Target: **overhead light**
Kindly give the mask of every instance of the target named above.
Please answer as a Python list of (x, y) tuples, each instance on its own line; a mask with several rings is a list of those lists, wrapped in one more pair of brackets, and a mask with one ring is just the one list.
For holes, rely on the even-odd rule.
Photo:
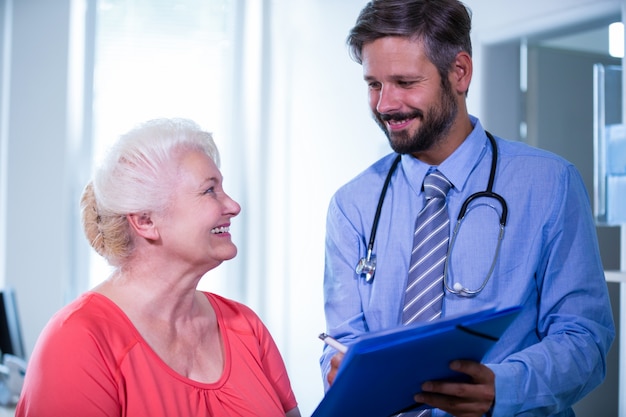
[(623, 58), (624, 56), (624, 26), (622, 22), (616, 22), (609, 25), (609, 53), (612, 57)]

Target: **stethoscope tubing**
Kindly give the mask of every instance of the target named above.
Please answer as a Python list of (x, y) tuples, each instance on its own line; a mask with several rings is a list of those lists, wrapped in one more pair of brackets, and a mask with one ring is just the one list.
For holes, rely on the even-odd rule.
[(395, 159), (386, 177), (379, 199), (373, 223), (368, 246), (368, 254), (371, 254), (374, 245), (376, 233), (381, 214), (382, 208), (385, 198), (389, 184), (391, 180), (392, 176), (398, 165), (401, 159), (400, 153)]
[[(500, 230), (495, 255), (486, 278), (478, 289), (474, 290), (470, 290), (466, 288), (457, 289), (449, 287), (447, 283), (448, 262), (449, 257), (446, 258), (444, 270), (444, 284), (447, 290), (455, 294), (467, 297), (471, 297), (481, 292), (485, 287), (493, 272), (500, 248), (508, 215), (508, 209), (505, 199), (501, 196), (493, 191), (493, 187), (497, 167), (498, 153), (498, 148), (495, 139), (492, 134), (486, 131), (486, 134), (490, 142), (492, 149), (492, 156), (489, 179), (486, 190), (471, 194), (462, 204), (450, 244), (451, 249), (455, 242), (461, 222), (465, 216), (468, 208), (471, 202), (479, 198), (491, 198), (496, 200), (500, 203), (502, 210), (500, 217)], [(356, 273), (360, 275), (365, 275), (366, 282), (370, 282), (373, 280), (376, 266), (376, 257), (373, 251), (377, 229), (381, 214), (382, 208), (390, 181), (401, 159), (400, 153), (394, 160), (388, 172), (384, 182), (378, 202), (373, 222), (367, 249), (366, 257), (360, 259), (355, 269)]]

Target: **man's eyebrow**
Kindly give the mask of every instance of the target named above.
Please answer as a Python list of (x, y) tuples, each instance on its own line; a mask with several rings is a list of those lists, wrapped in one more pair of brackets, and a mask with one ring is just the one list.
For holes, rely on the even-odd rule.
[[(422, 75), (402, 74), (404, 75), (392, 75), (388, 77), (387, 78), (394, 82), (401, 81), (420, 81), (426, 79), (426, 77)], [(368, 75), (364, 75), (363, 79), (366, 81), (379, 81), (376, 77)]]

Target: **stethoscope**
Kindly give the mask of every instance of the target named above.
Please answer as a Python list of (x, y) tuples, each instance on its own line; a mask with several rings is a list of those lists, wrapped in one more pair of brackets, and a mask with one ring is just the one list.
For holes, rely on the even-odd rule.
[[(498, 151), (497, 144), (493, 136), (488, 132), (486, 132), (492, 148), (492, 157), (491, 166), (488, 184), (486, 190), (475, 193), (469, 196), (462, 204), (448, 249), (449, 254), (446, 258), (444, 269), (444, 284), (446, 289), (450, 292), (459, 296), (470, 297), (474, 296), (482, 291), (488, 282), (493, 272), (499, 253), (507, 218), (508, 209), (506, 202), (503, 197), (492, 191), (496, 171)], [(501, 209), (498, 240), (494, 257), (488, 274), (479, 288), (472, 290), (464, 287), (458, 282), (451, 287), (448, 284), (448, 264), (450, 257), (461, 223), (465, 216), (471, 202), (479, 198), (483, 197), (497, 200), (501, 204)], [(376, 256), (373, 252), (374, 242), (383, 204), (391, 178), (397, 167), (401, 159), (401, 155), (397, 155), (390, 168), (382, 188), (373, 222), (369, 241), (366, 256), (361, 258), (356, 266), (355, 271), (358, 275), (364, 276), (367, 283), (373, 282), (376, 267)]]

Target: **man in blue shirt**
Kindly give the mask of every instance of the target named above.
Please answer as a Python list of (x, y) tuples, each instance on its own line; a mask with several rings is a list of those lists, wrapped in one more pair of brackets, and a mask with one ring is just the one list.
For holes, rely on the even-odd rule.
[[(453, 185), (446, 198), (452, 233), (463, 204), (472, 194), (488, 189), (493, 158), (497, 157), (492, 190), (504, 199), (504, 204), (489, 196), (471, 200), (452, 249), (448, 248), (447, 273), (439, 281), (442, 297), (441, 317), (472, 312), (492, 305), (500, 309), (521, 304), (521, 314), (481, 363), (455, 360), (451, 367), (470, 376), (470, 382), (426, 382), (416, 400), (434, 406), (433, 415), (479, 416), (546, 415), (573, 416), (571, 406), (601, 383), (605, 375), (606, 355), (614, 338), (614, 326), (588, 196), (576, 167), (558, 156), (526, 145), (496, 137), (494, 147), (479, 120), (467, 113), (466, 98), (472, 75), (470, 31), (472, 18), (464, 5), (456, 0), (374, 0), (366, 4), (348, 38), (351, 55), (363, 68), (372, 115), (385, 133), (394, 152), (378, 161), (344, 186), (332, 197), (327, 218), (326, 257), (324, 289), (327, 331), (348, 346), (362, 334), (400, 326), (412, 246), (415, 219), (424, 205), (423, 178), (436, 167)], [(399, 153), (402, 159), (393, 171), (380, 213), (373, 253), (377, 257), (374, 278), (355, 272), (355, 263), (366, 257), (380, 191), (391, 166)], [(327, 345), (320, 361), (325, 381), (331, 385), (343, 356)], [(497, 240), (506, 206), (508, 214), (499, 251)]]

